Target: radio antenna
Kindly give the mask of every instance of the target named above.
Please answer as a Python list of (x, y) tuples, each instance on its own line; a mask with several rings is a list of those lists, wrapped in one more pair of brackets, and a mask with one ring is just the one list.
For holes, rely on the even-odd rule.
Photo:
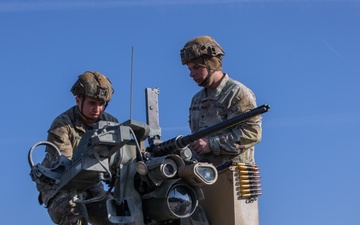
[(132, 45), (131, 61), (131, 71), (130, 86), (130, 121), (132, 118), (132, 91), (133, 83), (132, 85), (133, 81), (133, 69), (134, 53), (134, 48)]

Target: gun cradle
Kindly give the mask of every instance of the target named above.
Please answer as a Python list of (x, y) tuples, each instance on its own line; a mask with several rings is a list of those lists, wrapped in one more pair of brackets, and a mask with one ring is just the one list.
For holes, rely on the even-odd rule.
[[(106, 181), (107, 177), (111, 176), (109, 160), (112, 155), (131, 140), (130, 129), (128, 126), (124, 126), (116, 123), (112, 123), (109, 126), (103, 123), (101, 128), (92, 132), (86, 133), (81, 140), (77, 149), (76, 154), (73, 158), (73, 163), (67, 171), (60, 176), (60, 183), (58, 186), (58, 190), (68, 190), (75, 189), (79, 192), (82, 192), (92, 185), (100, 181)], [(91, 144), (89, 148), (89, 143)]]
[(85, 191), (87, 188), (100, 181), (105, 174), (108, 173), (109, 169), (108, 158), (97, 159), (88, 157), (90, 158), (81, 158), (77, 161), (71, 165), (71, 167), (59, 177), (60, 182), (58, 186), (58, 190), (74, 190), (76, 189), (79, 193)]

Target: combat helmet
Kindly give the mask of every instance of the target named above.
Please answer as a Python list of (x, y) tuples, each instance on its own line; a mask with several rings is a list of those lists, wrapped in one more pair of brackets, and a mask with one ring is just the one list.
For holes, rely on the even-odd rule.
[(94, 71), (87, 71), (82, 74), (78, 76), (78, 79), (72, 87), (71, 90), (74, 96), (85, 96), (89, 97), (106, 102), (110, 101), (114, 92), (114, 89), (112, 88), (111, 81), (101, 73)]
[(226, 54), (225, 53), (221, 46), (211, 37), (209, 36), (199, 36), (188, 41), (185, 45), (180, 51), (181, 60), (183, 65), (184, 65), (197, 58), (201, 56), (205, 58), (209, 58), (216, 57), (222, 58), (220, 57)]

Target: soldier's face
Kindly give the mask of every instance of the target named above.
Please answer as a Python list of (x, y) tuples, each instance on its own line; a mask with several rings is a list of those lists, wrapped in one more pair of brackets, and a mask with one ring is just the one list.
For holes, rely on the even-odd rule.
[(80, 101), (82, 100), (78, 97), (76, 97), (76, 102), (79, 108), (82, 109), (82, 113), (87, 117), (90, 119), (94, 119), (95, 120), (99, 118), (103, 112), (105, 108), (105, 102), (88, 97), (84, 97), (84, 101)]
[(203, 66), (198, 64), (192, 63), (194, 62), (190, 62), (187, 64), (189, 71), (190, 69), (190, 77), (199, 85), (206, 77), (208, 73), (207, 68)]

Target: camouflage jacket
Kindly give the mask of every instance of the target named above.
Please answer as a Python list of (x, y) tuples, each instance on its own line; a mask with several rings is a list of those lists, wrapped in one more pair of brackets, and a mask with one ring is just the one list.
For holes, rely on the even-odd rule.
[[(75, 150), (78, 145), (83, 134), (93, 128), (84, 124), (80, 116), (80, 113), (77, 106), (73, 106), (65, 112), (58, 116), (52, 123), (48, 132), (48, 136), (47, 140), (55, 144), (59, 149), (62, 155), (66, 156), (67, 158), (71, 159)], [(41, 195), (39, 198), (40, 203), (44, 203), (46, 207), (50, 199), (55, 196), (56, 193), (47, 183), (37, 184), (37, 189), (40, 191)], [(45, 167), (51, 168), (54, 163), (58, 160), (58, 155), (54, 149), (47, 147), (45, 157), (42, 163)], [(100, 120), (106, 121), (119, 122), (116, 118), (109, 114), (105, 112), (101, 115)], [(103, 186), (99, 184), (98, 188)]]
[[(195, 132), (217, 124), (254, 108), (256, 108), (256, 99), (254, 94), (251, 90), (241, 83), (231, 79), (226, 73), (219, 86), (214, 89), (210, 89), (204, 88), (194, 95), (189, 110), (189, 123), (191, 131)], [(237, 162), (254, 163), (254, 147), (261, 139), (262, 132), (261, 125), (261, 116), (256, 116), (234, 127), (216, 133), (207, 137), (209, 141), (212, 152), (212, 154), (198, 155), (194, 152), (194, 157), (200, 161), (210, 162), (217, 165), (231, 159)]]

